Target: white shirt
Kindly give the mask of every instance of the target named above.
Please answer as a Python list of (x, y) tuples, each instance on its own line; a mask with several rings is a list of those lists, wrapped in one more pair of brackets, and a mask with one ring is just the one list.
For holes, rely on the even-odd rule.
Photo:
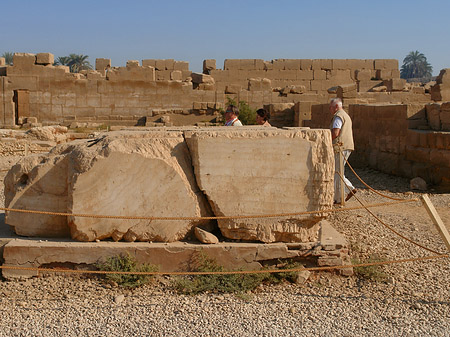
[(333, 119), (332, 128), (333, 129), (341, 129), (343, 124), (343, 122), (341, 118), (337, 116)]
[(240, 120), (237, 117), (225, 123), (225, 126), (243, 126)]

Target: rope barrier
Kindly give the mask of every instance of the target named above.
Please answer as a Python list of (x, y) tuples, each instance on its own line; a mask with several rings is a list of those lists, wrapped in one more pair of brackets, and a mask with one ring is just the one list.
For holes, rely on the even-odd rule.
[[(398, 201), (400, 200), (404, 200), (405, 199), (391, 197), (387, 195), (381, 193), (377, 191), (363, 181), (361, 177), (356, 173), (348, 161), (343, 157), (344, 160), (351, 170), (362, 184), (368, 188), (368, 189), (377, 194), (385, 198)], [(345, 181), (344, 182), (345, 184)]]
[[(433, 254), (437, 254), (439, 255), (440, 253), (424, 246), (406, 237), (395, 230), (390, 226), (384, 222), (377, 216), (367, 208), (361, 200), (354, 193), (354, 196), (359, 203), (365, 208), (367, 212), (371, 215), (384, 226), (390, 230), (395, 234), (401, 238), (423, 249), (433, 253)], [(344, 179), (340, 172), (336, 171), (348, 189), (350, 190), (348, 185), (346, 184)]]
[[(333, 209), (288, 213), (257, 215), (224, 216), (202, 217), (158, 217), (136, 216), (99, 215), (56, 212), (17, 209), (1, 207), (0, 210), (15, 212), (50, 215), (115, 219), (161, 220), (213, 220), (253, 218), (264, 218), (306, 215), (347, 211), (361, 209), (365, 209), (379, 222), (398, 236), (415, 245), (436, 255), (414, 258), (347, 265), (301, 268), (263, 270), (249, 271), (228, 271), (206, 272), (130, 272), (87, 270), (79, 270), (55, 268), (41, 268), (31, 267), (9, 266), (1, 265), (0, 269), (21, 270), (26, 271), (47, 272), (75, 273), (88, 274), (123, 274), (146, 275), (189, 275), (242, 274), (277, 273), (308, 271), (317, 271), (383, 265), (436, 259), (449, 257), (449, 254), (441, 254), (418, 243), (406, 237), (399, 233), (368, 209), (370, 208), (403, 203), (415, 202), (419, 200), (418, 198), (406, 199), (394, 198), (378, 192), (365, 183), (356, 173), (348, 162), (346, 161), (349, 167), (361, 182), (372, 191), (379, 195), (395, 201), (391, 202), (365, 205), (355, 194), (356, 199), (362, 206)], [(342, 180), (345, 182), (343, 177), (340, 172), (337, 172)]]
[(358, 267), (362, 267), (384, 265), (411, 262), (445, 258), (450, 256), (447, 254), (438, 254), (438, 255), (404, 259), (356, 264), (335, 266), (291, 268), (287, 269), (255, 270), (215, 271), (196, 272), (192, 271), (168, 272), (151, 272), (113, 271), (91, 270), (76, 270), (72, 269), (50, 268), (25, 267), (15, 266), (9, 266), (1, 265), (0, 269), (18, 270), (27, 271), (35, 271), (39, 273), (45, 272), (83, 274), (110, 274), (133, 275), (163, 275), (172, 276), (176, 275), (181, 276), (210, 275), (250, 274), (277, 273), (308, 271), (321, 271), (337, 269), (344, 269)]
[(169, 217), (147, 216), (131, 216), (109, 215), (100, 215), (76, 213), (54, 212), (47, 211), (29, 210), (0, 207), (0, 210), (11, 212), (27, 213), (36, 214), (58, 216), (88, 217), (92, 218), (113, 219), (138, 220), (194, 220), (192, 221), (208, 220), (243, 219), (264, 218), (283, 217), (307, 215), (338, 212), (361, 209), (384, 206), (402, 203), (416, 202), (420, 199), (415, 198), (411, 199), (404, 199), (393, 202), (380, 203), (361, 206), (333, 209), (328, 209), (313, 211), (309, 211), (290, 213), (255, 215), (218, 216), (200, 217)]
[[(4, 151), (0, 152), (2, 154), (8, 154), (12, 152), (14, 153), (19, 152), (21, 153), (27, 151), (24, 149), (17, 149), (19, 150), (14, 150)], [(27, 150), (31, 153), (42, 153), (49, 152), (48, 150), (38, 149), (29, 149)]]

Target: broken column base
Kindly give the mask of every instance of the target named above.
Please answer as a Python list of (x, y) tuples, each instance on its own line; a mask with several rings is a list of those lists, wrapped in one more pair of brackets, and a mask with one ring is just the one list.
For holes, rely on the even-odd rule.
[[(4, 246), (3, 253), (3, 266), (31, 268), (54, 266), (93, 266), (109, 257), (128, 253), (141, 263), (148, 263), (158, 266), (160, 272), (188, 271), (194, 253), (202, 252), (229, 270), (235, 270), (240, 268), (244, 270), (258, 270), (271, 261), (287, 259), (306, 259), (319, 266), (341, 266), (350, 264), (348, 244), (344, 238), (328, 223), (324, 220), (318, 242), (296, 243), (279, 243), (265, 244), (261, 243), (225, 242), (207, 245), (203, 244), (182, 242), (166, 243), (151, 243), (139, 242), (135, 243), (117, 242), (86, 242), (33, 240), (13, 239)], [(38, 270), (5, 269), (1, 271), (5, 279), (17, 279), (38, 276)], [(349, 276), (353, 274), (353, 269), (349, 268), (336, 269), (343, 275)]]

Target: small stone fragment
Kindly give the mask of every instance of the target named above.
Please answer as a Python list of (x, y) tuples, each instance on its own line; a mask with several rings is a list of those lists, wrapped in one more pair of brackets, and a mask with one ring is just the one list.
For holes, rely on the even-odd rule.
[(201, 242), (207, 244), (215, 244), (219, 243), (219, 241), (217, 237), (211, 233), (208, 232), (198, 227), (196, 227), (194, 231), (196, 238)]

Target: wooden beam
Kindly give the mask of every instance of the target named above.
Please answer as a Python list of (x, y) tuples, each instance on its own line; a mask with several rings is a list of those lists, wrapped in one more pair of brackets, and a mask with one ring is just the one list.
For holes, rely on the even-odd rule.
[(450, 252), (450, 235), (448, 231), (432, 203), (427, 194), (425, 194), (421, 196), (421, 200), (429, 215), (433, 222), (437, 228), (443, 240), (446, 245), (449, 252)]
[(340, 187), (341, 205), (344, 206), (345, 204), (345, 183), (343, 178), (344, 176), (344, 160), (342, 150), (342, 148), (339, 153), (339, 162), (340, 180)]

